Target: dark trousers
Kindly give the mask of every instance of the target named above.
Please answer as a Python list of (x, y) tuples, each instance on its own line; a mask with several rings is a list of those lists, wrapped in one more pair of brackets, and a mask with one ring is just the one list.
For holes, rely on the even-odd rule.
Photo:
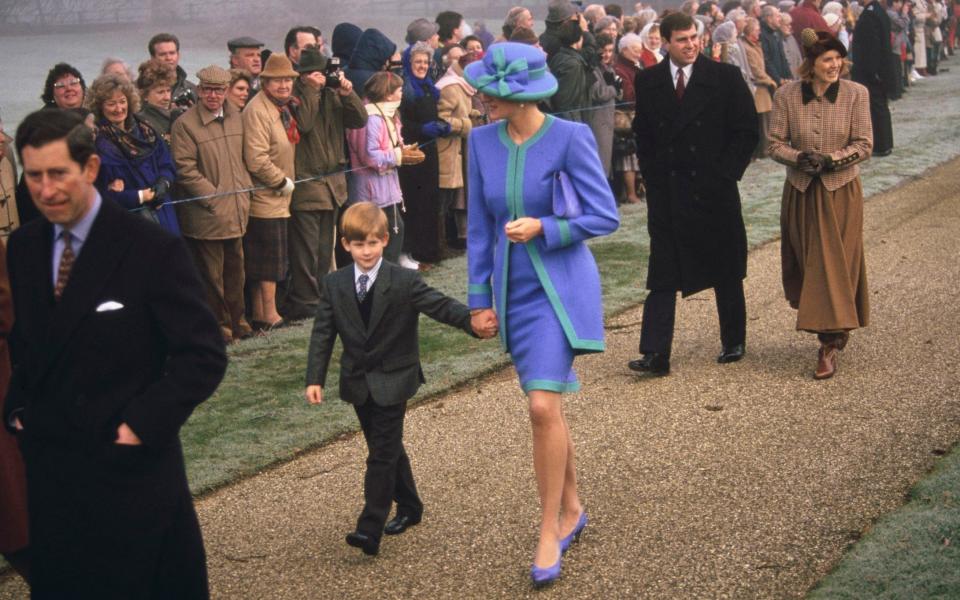
[(288, 233), (288, 246), (290, 266), (290, 278), (284, 305), (284, 315), (291, 319), (309, 318), (315, 315), (319, 300), (319, 283), (321, 278), (334, 269), (334, 250), (337, 215), (337, 210), (291, 210)]
[[(641, 330), (640, 353), (659, 353), (669, 356), (671, 352), (676, 309), (676, 290), (651, 290), (644, 304)], [(744, 292), (742, 280), (736, 279), (719, 284), (714, 288), (721, 332), (721, 342), (724, 348), (744, 343), (746, 334), (746, 316)]]
[(245, 306), (244, 289), (245, 277), (242, 238), (219, 240), (202, 240), (184, 237), (204, 284), (207, 300), (220, 326), (222, 334), (227, 341), (247, 335), (252, 331), (245, 317)]
[(381, 406), (374, 403), (371, 397), (363, 404), (354, 406), (368, 449), (364, 482), (364, 508), (357, 522), (357, 530), (379, 541), (393, 502), (397, 502), (397, 514), (407, 516), (417, 520), (422, 516), (423, 506), (417, 492), (409, 460), (403, 445), (403, 427), (406, 408), (406, 402), (391, 406)]
[(903, 70), (903, 63), (900, 58), (899, 54), (891, 54), (891, 59), (895, 78), (894, 93), (890, 95), (890, 100), (897, 100), (901, 98), (904, 91), (904, 84), (905, 76)]
[(886, 152), (892, 149), (894, 144), (891, 114), (889, 110), (886, 92), (882, 85), (870, 85), (868, 89), (869, 93), (869, 104), (874, 140), (873, 153)]

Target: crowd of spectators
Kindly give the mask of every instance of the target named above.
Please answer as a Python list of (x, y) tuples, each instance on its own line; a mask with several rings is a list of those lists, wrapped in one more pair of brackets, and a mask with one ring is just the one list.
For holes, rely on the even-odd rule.
[[(336, 24), (328, 43), (320, 29), (308, 24), (291, 28), (278, 52), (249, 35), (228, 40), (229, 64), (209, 66), (191, 77), (180, 65), (180, 40), (170, 32), (154, 35), (146, 45), (147, 58), (133, 70), (124, 60), (109, 57), (92, 82), (67, 62), (51, 67), (41, 94), (42, 105), (81, 112), (94, 130), (103, 165), (95, 185), (103, 198), (137, 212), (185, 238), (208, 287), (208, 297), (229, 342), (312, 316), (318, 301), (318, 278), (345, 261), (338, 249), (337, 216), (351, 201), (372, 200), (387, 212), (392, 237), (385, 256), (404, 267), (423, 270), (464, 251), (466, 240), (465, 143), (473, 128), (488, 122), (480, 95), (463, 77), (465, 65), (483, 59), (491, 44), (506, 40), (538, 46), (559, 83), (558, 93), (540, 107), (562, 118), (587, 123), (595, 136), (602, 164), (620, 203), (643, 203), (644, 191), (631, 123), (638, 96), (633, 84), (638, 73), (665, 60), (658, 23), (668, 13), (680, 10), (696, 19), (702, 57), (737, 66), (753, 95), (762, 130), (766, 134), (774, 91), (797, 76), (802, 56), (799, 36), (804, 27), (831, 32), (851, 51), (854, 78), (870, 88), (877, 157), (890, 152), (882, 126), (887, 99), (896, 100), (921, 79), (936, 75), (956, 47), (957, 2), (937, 0), (800, 0), (686, 1), (661, 13), (639, 2), (629, 12), (615, 4), (591, 4), (582, 9), (567, 0), (551, 0), (544, 15), (521, 5), (508, 10), (497, 38), (479, 21), (472, 28), (459, 13), (449, 11), (411, 22), (400, 45), (378, 30), (347, 23)], [(18, 175), (8, 136), (0, 147), (0, 231), (6, 237), (15, 227), (38, 216)], [(768, 142), (763, 134), (754, 156), (763, 160)]]

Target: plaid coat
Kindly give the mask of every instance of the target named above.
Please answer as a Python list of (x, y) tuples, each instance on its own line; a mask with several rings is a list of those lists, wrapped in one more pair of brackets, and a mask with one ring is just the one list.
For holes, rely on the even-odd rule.
[(858, 163), (869, 158), (873, 145), (873, 135), (870, 116), (868, 90), (860, 84), (842, 79), (830, 86), (822, 97), (815, 97), (811, 83), (804, 81), (790, 82), (779, 89), (774, 96), (769, 135), (769, 154), (775, 160), (787, 166), (787, 179), (798, 191), (805, 192), (813, 178), (797, 169), (797, 158), (801, 151), (811, 151), (829, 155), (834, 162), (834, 170), (821, 174), (820, 178), (828, 191), (835, 191), (859, 176)]

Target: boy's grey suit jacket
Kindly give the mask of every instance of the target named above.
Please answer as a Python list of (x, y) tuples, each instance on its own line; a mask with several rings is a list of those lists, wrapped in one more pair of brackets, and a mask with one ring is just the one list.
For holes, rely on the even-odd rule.
[(364, 326), (356, 296), (353, 264), (325, 276), (322, 280), (319, 303), (308, 352), (307, 385), (325, 385), (328, 366), (336, 337), (341, 336), (343, 348), (339, 389), (341, 399), (352, 404), (364, 404), (369, 397), (378, 405), (386, 406), (398, 404), (412, 397), (424, 381), (419, 356), (418, 324), (420, 312), (435, 320), (464, 330), (472, 335), (469, 308), (425, 284), (418, 272), (402, 268), (383, 260), (374, 285), (371, 313), (368, 325)]

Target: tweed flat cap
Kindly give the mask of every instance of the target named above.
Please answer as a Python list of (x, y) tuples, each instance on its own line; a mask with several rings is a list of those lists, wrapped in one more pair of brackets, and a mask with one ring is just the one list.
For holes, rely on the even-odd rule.
[(240, 48), (262, 48), (265, 44), (254, 38), (247, 36), (244, 36), (232, 39), (227, 42), (228, 51), (233, 52)]
[(558, 23), (568, 20), (577, 14), (577, 9), (570, 0), (550, 0), (548, 4), (548, 13), (545, 22)]
[(226, 86), (230, 84), (231, 80), (231, 74), (228, 70), (216, 65), (210, 65), (195, 73), (200, 83), (200, 84), (213, 85), (221, 85)]

